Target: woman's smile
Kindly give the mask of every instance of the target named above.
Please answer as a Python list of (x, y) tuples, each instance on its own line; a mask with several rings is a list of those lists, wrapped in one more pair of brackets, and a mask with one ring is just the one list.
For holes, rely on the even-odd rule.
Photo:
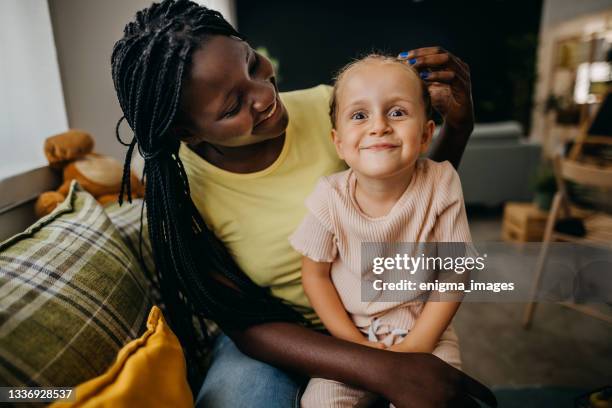
[(281, 111), (276, 108), (279, 106), (278, 93), (276, 93), (274, 102), (273, 103), (269, 110), (262, 119), (260, 119), (253, 129), (254, 130), (258, 127), (263, 124), (266, 124), (268, 121), (276, 119), (276, 113)]

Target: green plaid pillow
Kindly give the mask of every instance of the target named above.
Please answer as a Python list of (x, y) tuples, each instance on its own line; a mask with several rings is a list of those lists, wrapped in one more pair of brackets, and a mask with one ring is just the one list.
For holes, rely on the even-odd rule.
[(73, 386), (103, 373), (114, 360), (119, 349), (127, 342), (137, 337), (144, 331), (148, 313), (152, 305), (148, 282), (135, 256), (125, 243), (103, 209), (92, 197), (73, 182), (67, 198), (53, 213), (45, 217), (23, 232), (0, 244), (0, 386)]

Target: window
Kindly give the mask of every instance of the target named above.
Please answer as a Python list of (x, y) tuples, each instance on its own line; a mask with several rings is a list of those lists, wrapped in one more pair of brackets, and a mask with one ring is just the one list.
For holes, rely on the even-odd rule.
[[(46, 161), (43, 152), (44, 139), (49, 136), (66, 130), (68, 125), (47, 0), (1, 0), (0, 5), (0, 83), (0, 180), (45, 165)], [(12, 192), (3, 191), (1, 195)]]

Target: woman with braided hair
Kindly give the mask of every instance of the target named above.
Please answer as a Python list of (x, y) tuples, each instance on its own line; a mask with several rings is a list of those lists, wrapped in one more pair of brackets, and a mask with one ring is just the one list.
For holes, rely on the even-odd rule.
[[(253, 50), (241, 35), (219, 13), (187, 0), (166, 0), (138, 12), (134, 21), (128, 23), (112, 54), (112, 76), (124, 117), (134, 134), (126, 156), (124, 186), (129, 193), (130, 158), (137, 143), (145, 162), (147, 219), (159, 286), (169, 322), (185, 349), (192, 387), (198, 395), (197, 403), (207, 407), (290, 407), (299, 402), (300, 385), (310, 376), (332, 379), (381, 394), (400, 407), (477, 406), (471, 395), (491, 403), (495, 399), (486, 387), (431, 355), (392, 353), (350, 343), (325, 335), (304, 294), (300, 282), (300, 255), (290, 247), (287, 238), (305, 215), (303, 201), (320, 176), (343, 169), (330, 140), (329, 102), (330, 86), (279, 94), (270, 61)], [(468, 67), (456, 57), (439, 48), (425, 48), (399, 55), (426, 74), (433, 104), (446, 118), (432, 159), (458, 162), (473, 126)], [(225, 333), (212, 340), (212, 362), (201, 390), (198, 366), (203, 359), (195, 325), (205, 317), (216, 322)]]

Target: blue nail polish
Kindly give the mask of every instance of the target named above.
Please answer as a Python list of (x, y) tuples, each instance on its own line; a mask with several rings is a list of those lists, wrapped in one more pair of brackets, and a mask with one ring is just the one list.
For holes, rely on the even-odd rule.
[(425, 71), (421, 72), (419, 74), (422, 79), (427, 79), (429, 77), (430, 73)]
[(398, 58), (407, 58), (409, 53), (407, 52), (401, 52), (398, 56)]
[(412, 58), (407, 61), (412, 65), (414, 65), (416, 62), (416, 58)]

